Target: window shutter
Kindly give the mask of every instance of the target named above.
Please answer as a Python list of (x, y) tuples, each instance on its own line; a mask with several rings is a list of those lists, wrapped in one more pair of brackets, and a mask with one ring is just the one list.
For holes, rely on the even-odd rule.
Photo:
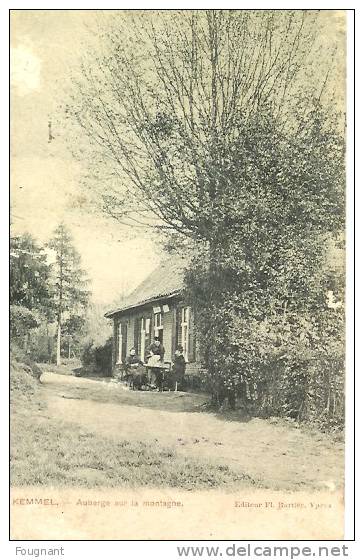
[(194, 318), (194, 314), (192, 308), (189, 308), (189, 325), (188, 346), (188, 356), (189, 362), (194, 362), (196, 359), (196, 342), (195, 337)]
[(154, 318), (154, 314), (152, 310), (150, 318), (150, 345), (153, 342), (154, 338), (154, 325), (155, 327)]
[(139, 318), (135, 318), (134, 327), (134, 345), (136, 352), (136, 354), (140, 355), (140, 340), (139, 342), (140, 334), (140, 325), (141, 319)]
[(125, 359), (127, 354), (127, 326), (125, 323), (122, 327), (122, 359)]
[(151, 318), (149, 317), (145, 317), (145, 341), (145, 353), (146, 353), (148, 348), (151, 343), (151, 327), (152, 329), (151, 322)]
[(177, 343), (177, 323), (176, 319), (177, 311), (175, 307), (172, 307), (171, 312), (172, 310), (172, 358), (174, 354), (176, 349)]
[(114, 366), (117, 360), (116, 355), (117, 357), (117, 322), (114, 318), (113, 325), (113, 332), (114, 336), (112, 350), (112, 362), (113, 366)]
[(182, 343), (182, 324), (181, 326), (182, 318), (182, 308), (177, 306), (176, 311), (176, 346), (181, 345)]

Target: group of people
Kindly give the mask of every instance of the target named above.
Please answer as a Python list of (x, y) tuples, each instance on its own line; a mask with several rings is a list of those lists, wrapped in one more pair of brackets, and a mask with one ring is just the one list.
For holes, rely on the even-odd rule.
[(164, 362), (165, 349), (159, 337), (155, 336), (154, 340), (147, 350), (146, 361), (146, 374), (143, 370), (137, 373), (137, 369), (142, 365), (144, 369), (144, 364), (136, 352), (135, 348), (130, 349), (129, 355), (126, 359), (126, 375), (131, 378), (131, 383), (133, 388), (140, 388), (144, 385), (155, 385), (159, 392), (166, 388), (177, 391), (183, 381), (186, 367), (186, 362), (183, 353), (183, 347), (179, 345), (175, 351), (172, 367), (170, 372), (166, 372), (163, 366)]

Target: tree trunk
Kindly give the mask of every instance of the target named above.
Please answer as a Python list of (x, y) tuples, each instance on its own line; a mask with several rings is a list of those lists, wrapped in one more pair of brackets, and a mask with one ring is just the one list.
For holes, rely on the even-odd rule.
[(61, 365), (61, 322), (60, 317), (58, 321), (57, 341), (57, 345), (56, 364), (57, 366)]
[(52, 347), (49, 335), (49, 325), (47, 320), (46, 328), (47, 344), (48, 362), (49, 363), (51, 363), (52, 353)]
[(71, 357), (71, 343), (69, 339), (68, 344), (68, 359), (72, 358)]

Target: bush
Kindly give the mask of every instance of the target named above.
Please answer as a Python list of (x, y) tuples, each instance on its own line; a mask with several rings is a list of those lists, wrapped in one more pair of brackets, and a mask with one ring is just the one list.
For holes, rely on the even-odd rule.
[(29, 356), (25, 354), (23, 350), (17, 346), (13, 341), (10, 350), (10, 392), (18, 392), (24, 395), (28, 395), (33, 394), (36, 388), (37, 384), (42, 374), (42, 370), (33, 362)]
[[(271, 277), (257, 279), (252, 274), (245, 271), (246, 266), (242, 260), (239, 268), (237, 261), (229, 262), (227, 250), (217, 264), (209, 265), (202, 255), (186, 275), (186, 293), (188, 301), (195, 311), (195, 321), (201, 358), (206, 371), (205, 382), (211, 393), (214, 404), (219, 407), (226, 399), (233, 408), (240, 402), (249, 414), (260, 416), (280, 416), (306, 422), (324, 430), (342, 429), (344, 425), (344, 337), (343, 290), (341, 277), (336, 277), (332, 271), (315, 269), (309, 285), (300, 286), (285, 299), (276, 296), (280, 283), (271, 271)], [(333, 290), (338, 301), (330, 307), (326, 299), (327, 290)], [(307, 278), (301, 273), (297, 281), (303, 282)], [(267, 290), (272, 282), (271, 293)]]
[(81, 361), (84, 368), (90, 371), (101, 373), (106, 376), (111, 375), (112, 367), (112, 338), (110, 338), (102, 345), (96, 347), (92, 341), (87, 342), (84, 346), (81, 357)]
[(42, 374), (42, 370), (39, 367), (34, 361), (33, 358), (22, 349), (13, 341), (10, 346), (10, 350), (11, 360), (15, 363), (19, 364), (35, 379), (39, 380)]
[(95, 347), (93, 343), (93, 341), (88, 341), (88, 342), (84, 344), (82, 351), (81, 358), (82, 365), (86, 368), (94, 369), (96, 366), (95, 351)]
[(95, 361), (97, 370), (104, 373), (106, 375), (111, 375), (112, 369), (112, 355), (113, 339), (109, 338), (105, 343), (106, 344), (96, 347), (95, 352)]
[(28, 367), (23, 364), (20, 364), (13, 360), (11, 360), (10, 365), (10, 390), (11, 394), (18, 393), (22, 395), (28, 396), (34, 393), (36, 386), (36, 382), (30, 373)]

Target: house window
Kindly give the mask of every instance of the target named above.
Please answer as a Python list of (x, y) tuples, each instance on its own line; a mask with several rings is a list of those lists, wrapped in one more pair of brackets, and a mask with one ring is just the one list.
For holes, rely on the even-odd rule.
[(181, 311), (181, 344), (183, 348), (183, 353), (186, 361), (188, 361), (189, 349), (189, 333), (190, 311), (190, 307), (183, 307)]
[(162, 313), (157, 311), (154, 315), (154, 336), (159, 338), (162, 343), (163, 340), (163, 330)]

